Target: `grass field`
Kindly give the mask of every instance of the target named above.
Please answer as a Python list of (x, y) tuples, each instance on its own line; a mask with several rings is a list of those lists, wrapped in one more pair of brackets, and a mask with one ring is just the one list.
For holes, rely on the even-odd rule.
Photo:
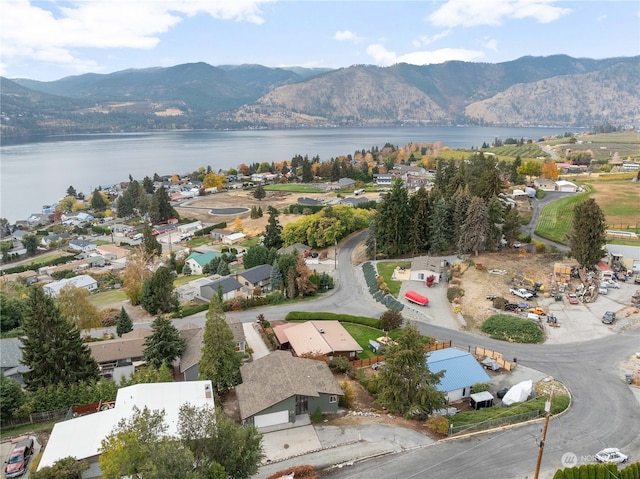
[(3, 439), (29, 433), (44, 431), (50, 432), (57, 421), (50, 421), (41, 423), (27, 424), (13, 428), (3, 428), (0, 432), (0, 439)]
[[(350, 335), (354, 338), (363, 349), (363, 353), (359, 353), (358, 357), (361, 359), (377, 356), (369, 347), (369, 340), (376, 340), (378, 337), (386, 335), (384, 331), (362, 325), (344, 322), (342, 324)], [(389, 336), (395, 340), (400, 333), (401, 328), (390, 332)]]
[(274, 184), (272, 185), (267, 185), (263, 188), (267, 191), (280, 191), (300, 193), (318, 193), (322, 191), (317, 188), (308, 185), (302, 184)]
[(397, 298), (398, 297), (402, 282), (398, 281), (392, 280), (392, 275), (396, 267), (401, 267), (410, 268), (411, 264), (409, 261), (386, 261), (377, 263), (377, 267), (378, 273), (384, 280), (388, 287), (392, 295)]
[[(594, 198), (605, 214), (607, 225), (613, 229), (637, 231), (640, 226), (640, 185), (626, 181), (593, 181), (588, 184), (586, 192), (570, 196), (546, 205), (542, 210), (541, 215), (535, 233), (542, 237), (559, 243), (566, 244), (566, 235), (569, 230), (575, 205), (590, 197)], [(638, 242), (618, 241), (614, 243), (638, 245)]]
[(204, 245), (210, 244), (211, 242), (211, 238), (207, 236), (203, 237), (198, 237), (191, 239), (187, 242), (187, 246), (190, 248), (195, 248)]
[(173, 283), (174, 287), (178, 287), (188, 283), (192, 281), (207, 276), (205, 275), (190, 275), (186, 276), (182, 275), (174, 279)]
[(92, 304), (97, 307), (104, 306), (109, 304), (123, 301), (127, 299), (125, 292), (121, 289), (113, 290), (102, 292), (89, 296), (89, 299)]

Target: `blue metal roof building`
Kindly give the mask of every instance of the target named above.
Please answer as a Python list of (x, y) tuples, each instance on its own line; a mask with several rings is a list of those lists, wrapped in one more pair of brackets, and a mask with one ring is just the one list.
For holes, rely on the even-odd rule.
[(427, 363), (431, 372), (435, 372), (446, 371), (440, 383), (437, 387), (438, 390), (446, 393), (449, 401), (455, 401), (469, 396), (470, 392), (470, 387), (474, 384), (481, 382), (490, 382), (490, 378), (482, 367), (470, 353), (451, 348), (447, 348), (429, 353)]

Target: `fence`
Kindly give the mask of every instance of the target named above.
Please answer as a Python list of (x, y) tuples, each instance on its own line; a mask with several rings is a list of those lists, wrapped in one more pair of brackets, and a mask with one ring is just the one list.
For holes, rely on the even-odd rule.
[(503, 359), (503, 354), (489, 349), (483, 348), (477, 346), (475, 349), (475, 357), (486, 357), (490, 358), (495, 359), (499, 366), (507, 371), (511, 371), (514, 370), (517, 364)]
[[(350, 366), (356, 368), (360, 368), (369, 367), (374, 364), (385, 361), (385, 356), (376, 356), (374, 357), (356, 360), (350, 362)], [(452, 344), (451, 340), (443, 342), (432, 340), (429, 344), (425, 346), (425, 351), (429, 352), (443, 349), (450, 348)]]
[(29, 417), (10, 419), (2, 423), (2, 428), (10, 428), (24, 425), (58, 420), (63, 418), (67, 415), (69, 408), (29, 414)]
[(537, 410), (536, 410), (516, 415), (500, 417), (486, 420), (482, 422), (456, 426), (450, 425), (449, 432), (449, 437), (464, 433), (482, 431), (510, 424), (522, 422), (533, 419), (538, 418), (541, 413)]

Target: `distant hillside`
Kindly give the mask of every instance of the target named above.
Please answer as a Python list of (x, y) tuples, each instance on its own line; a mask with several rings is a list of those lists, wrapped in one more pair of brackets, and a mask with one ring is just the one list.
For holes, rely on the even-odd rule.
[(526, 57), (499, 64), (456, 62), (420, 66), (400, 64), (385, 68), (365, 65), (339, 69), (270, 68), (259, 65), (227, 65), (216, 67), (203, 63), (184, 64), (166, 68), (131, 69), (104, 75), (90, 74), (69, 77), (51, 82), (2, 78), (2, 139), (49, 134), (134, 131), (170, 128), (231, 128), (425, 124), (444, 125), (448, 124), (593, 126), (607, 123), (618, 126), (640, 125), (640, 57), (597, 60), (556, 55), (548, 57)]

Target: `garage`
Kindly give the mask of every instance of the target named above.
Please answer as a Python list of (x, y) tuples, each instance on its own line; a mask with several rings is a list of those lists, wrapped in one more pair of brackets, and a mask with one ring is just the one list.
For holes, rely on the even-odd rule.
[(258, 415), (254, 416), (254, 423), (255, 427), (259, 428), (285, 424), (289, 422), (289, 414), (288, 410), (284, 410), (286, 411), (282, 411), (266, 414)]
[(555, 183), (557, 184), (556, 185), (557, 191), (564, 192), (568, 192), (575, 193), (577, 190), (577, 185), (568, 181), (560, 180)]

